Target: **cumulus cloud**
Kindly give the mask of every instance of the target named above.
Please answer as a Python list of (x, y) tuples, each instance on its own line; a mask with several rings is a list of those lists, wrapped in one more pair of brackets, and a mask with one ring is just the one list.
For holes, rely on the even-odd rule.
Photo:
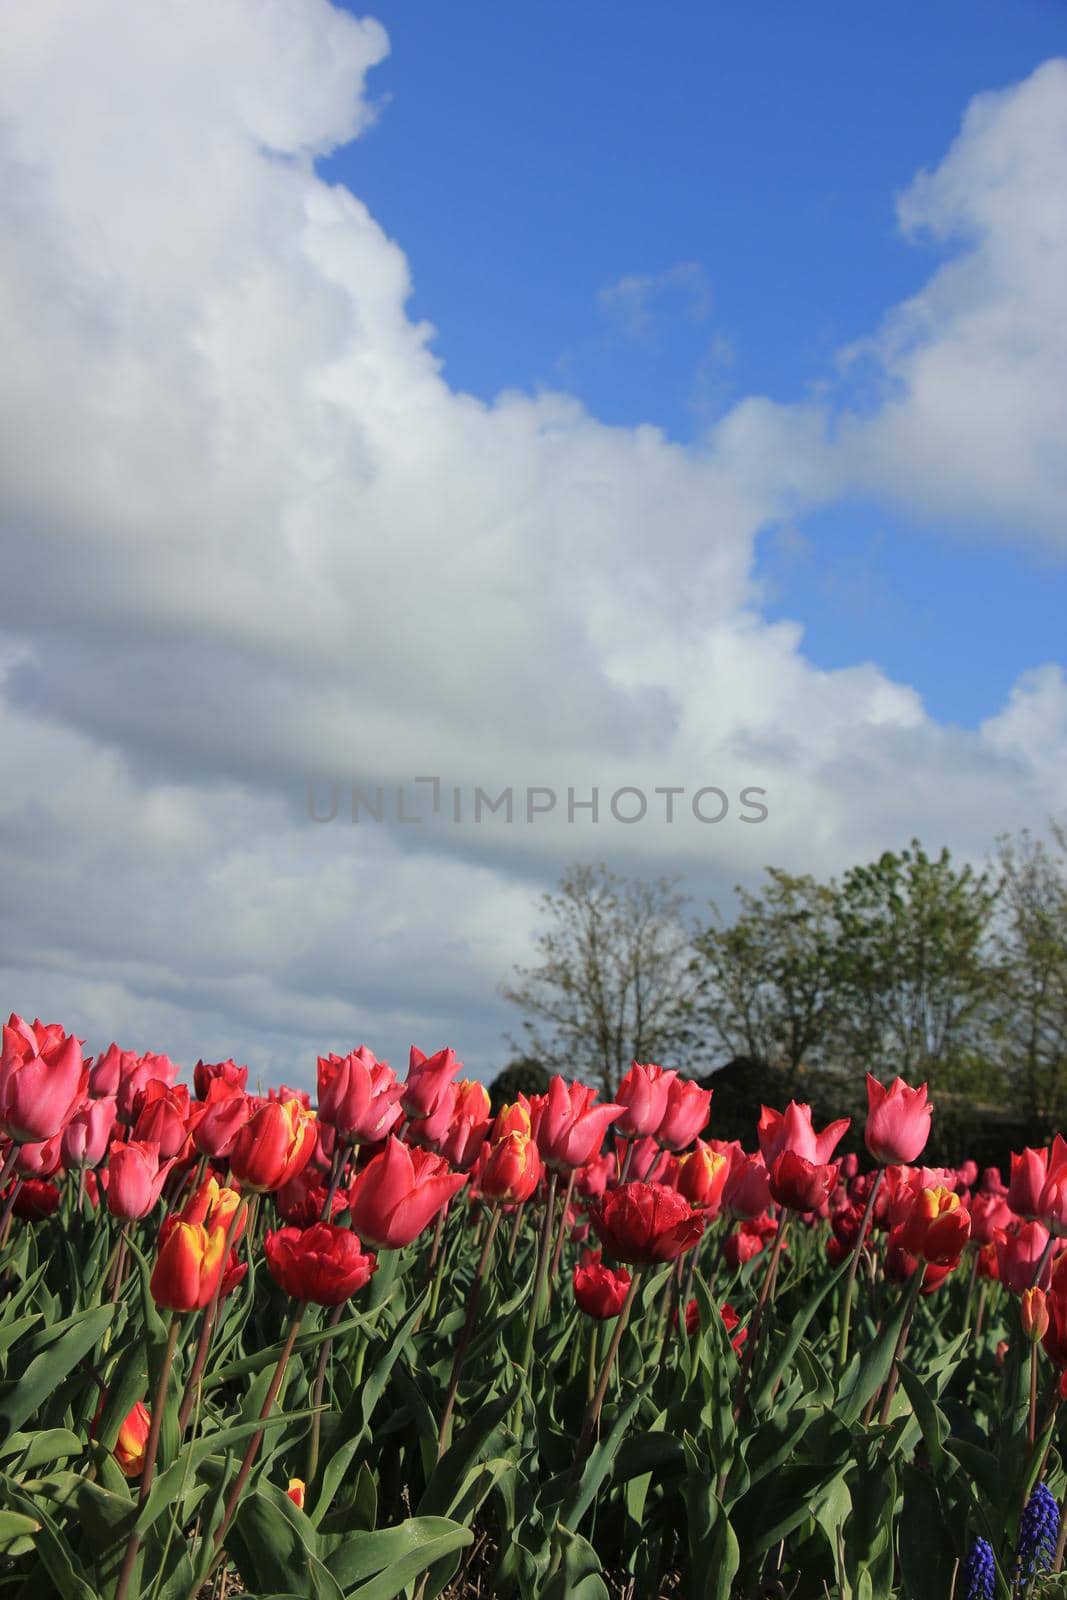
[[(775, 861), (827, 871), (916, 832), (976, 853), (1002, 825), (1038, 824), (1067, 800), (1063, 675), (1040, 662), (976, 733), (938, 726), (915, 691), (867, 663), (827, 673), (805, 659), (801, 624), (765, 621), (752, 566), (755, 539), (856, 487), (992, 522), (1003, 536), (1055, 540), (1067, 367), (1056, 344), (1067, 250), (1055, 158), (1067, 127), (1067, 67), (1053, 63), (1017, 89), (976, 101), (944, 162), (901, 200), (902, 223), (935, 232), (957, 252), (871, 339), (885, 393), (862, 414), (819, 398), (792, 408), (749, 397), (690, 449), (649, 428), (607, 428), (568, 395), (507, 393), (490, 404), (449, 389), (433, 351), (433, 329), (410, 319), (408, 261), (355, 196), (316, 177), (314, 157), (357, 135), (374, 113), (366, 78), (388, 47), (383, 31), (316, 0), (152, 7), (40, 0), (7, 24), (0, 67), (0, 310), (8, 336), (0, 379), (0, 477), (6, 579), (0, 590), (0, 858), (5, 876), (0, 951), (10, 1005), (60, 1015), (84, 1034), (182, 1055), (236, 1053), (275, 1074), (306, 1079), (315, 1050), (363, 1039), (386, 1053), (450, 1041), (478, 1068), (499, 1060), (497, 982), (526, 950), (534, 894), (568, 860), (610, 857), (627, 870), (682, 871), (701, 894)], [(453, 823), (447, 809), (415, 826), (310, 822), (307, 785), (398, 786), (422, 773), (463, 788), (552, 787), (561, 803), (535, 822)], [(683, 804), (676, 822), (611, 823), (606, 800), (623, 785), (767, 789), (767, 822), (702, 825)], [(602, 822), (567, 821), (565, 796), (602, 792)]]

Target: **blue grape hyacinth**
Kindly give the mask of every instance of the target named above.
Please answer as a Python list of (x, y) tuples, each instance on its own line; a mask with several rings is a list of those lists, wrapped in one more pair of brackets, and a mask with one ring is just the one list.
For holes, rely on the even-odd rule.
[(964, 1577), (966, 1585), (964, 1600), (994, 1600), (995, 1588), (995, 1563), (992, 1549), (988, 1541), (977, 1536), (971, 1548), (964, 1565)]
[(1050, 1570), (1054, 1560), (1061, 1507), (1044, 1483), (1035, 1487), (1022, 1513), (1016, 1557), (1016, 1581), (1028, 1582), (1036, 1575)]

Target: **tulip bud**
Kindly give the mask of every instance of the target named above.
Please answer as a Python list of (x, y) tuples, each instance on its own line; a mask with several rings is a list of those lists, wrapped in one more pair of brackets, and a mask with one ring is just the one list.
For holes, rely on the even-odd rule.
[(541, 1162), (536, 1142), (528, 1135), (513, 1131), (491, 1146), (481, 1175), (480, 1188), (487, 1199), (513, 1204), (523, 1203), (530, 1198), (537, 1186), (541, 1172)]
[(574, 1269), (573, 1280), (575, 1300), (582, 1311), (598, 1320), (612, 1319), (619, 1314), (631, 1284), (631, 1274), (623, 1268), (613, 1270), (598, 1261), (580, 1264)]
[(138, 1477), (143, 1469), (148, 1436), (151, 1424), (149, 1408), (139, 1400), (134, 1405), (120, 1427), (113, 1453), (123, 1475), (130, 1479)]
[(303, 1510), (305, 1504), (306, 1486), (305, 1481), (297, 1477), (289, 1478), (287, 1492), (288, 1497), (298, 1509)]
[(1031, 1343), (1036, 1343), (1043, 1339), (1049, 1324), (1049, 1314), (1045, 1291), (1038, 1287), (1032, 1287), (1023, 1291), (1020, 1304), (1021, 1321), (1024, 1334)]

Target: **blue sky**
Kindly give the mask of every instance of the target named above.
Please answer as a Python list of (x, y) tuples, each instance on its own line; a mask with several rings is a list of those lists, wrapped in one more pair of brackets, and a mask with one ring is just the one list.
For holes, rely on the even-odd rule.
[[(499, 986), (532, 956), (540, 895), (575, 861), (602, 860), (624, 875), (677, 875), (699, 909), (777, 866), (827, 877), (916, 837), (980, 864), (997, 835), (1067, 815), (1067, 679), (1062, 670), (1067, 520), (1067, 0), (873, 5), (557, 4), (226, 0), (170, 7), (167, 20), (126, 0), (37, 0), (13, 12), (0, 62), (0, 293), (7, 341), (0, 369), (0, 874), (0, 978), (9, 1008), (186, 1062), (235, 1055), (269, 1079), (307, 1082), (317, 1053), (363, 1042), (392, 1061), (449, 1042), (478, 1073), (495, 1070), (515, 1022)], [(467, 796), (462, 823), (321, 827), (307, 817), (308, 786), (398, 790), (429, 773)], [(716, 784), (735, 798), (728, 822), (705, 827), (684, 803), (669, 825), (656, 795)], [(475, 786), (519, 796), (513, 820), (470, 821)], [(614, 819), (608, 797), (627, 787), (651, 798), (641, 826)], [(748, 786), (766, 789), (767, 819), (743, 827), (737, 797)], [(550, 785), (561, 804), (531, 827), (520, 797)], [(600, 818), (569, 818), (564, 798), (597, 789)]]
[[(415, 282), (410, 314), (431, 320), (448, 382), (489, 400), (505, 388), (565, 388), (608, 423), (650, 422), (688, 442), (746, 394), (796, 403), (826, 381), (847, 399), (848, 383), (835, 379), (835, 352), (876, 331), (888, 309), (918, 291), (944, 253), (928, 240), (904, 239), (895, 219), (894, 198), (946, 152), (972, 95), (1024, 79), (1042, 60), (1067, 51), (1067, 7), (1049, 0), (907, 3), (882, 8), (772, 2), (754, 8), (683, 0), (657, 12), (642, 4), (445, 7), (436, 0), (387, 0), (373, 9), (388, 30), (392, 51), (371, 79), (381, 118), (367, 135), (319, 167), (325, 176), (348, 183), (406, 252)], [(1020, 669), (1064, 658), (1067, 577), (1062, 560), (896, 513), (886, 505), (847, 502), (800, 521), (797, 539), (763, 535), (756, 575), (767, 583), (763, 614), (803, 622), (805, 654), (826, 669), (871, 660), (921, 692), (932, 716), (972, 728), (1000, 705)]]

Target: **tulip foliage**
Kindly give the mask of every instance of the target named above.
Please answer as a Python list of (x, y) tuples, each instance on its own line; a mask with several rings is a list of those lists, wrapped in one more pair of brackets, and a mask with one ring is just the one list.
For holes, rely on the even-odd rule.
[(494, 1595), (520, 1600), (807, 1597), (998, 1600), (1064, 1593), (1067, 1394), (1067, 1144), (1017, 1153), (1009, 1175), (919, 1166), (932, 1115), (924, 1087), (870, 1082), (865, 1161), (842, 1151), (847, 1121), (815, 1129), (808, 1106), (764, 1107), (748, 1149), (715, 1139), (712, 1098), (673, 1069), (635, 1062), (611, 1103), (564, 1079), (496, 1114), (450, 1050), (413, 1052), (405, 1079), (365, 1048), (320, 1058), (316, 1097), (282, 1087), (258, 1097), (235, 1062), (197, 1064), (187, 1086), (169, 1058), (109, 1048), (93, 1062), (60, 1026), (11, 1017), (0, 1052), (0, 1576), (6, 1593), (27, 1600), (199, 1600), (213, 1594), (376, 1600)]

